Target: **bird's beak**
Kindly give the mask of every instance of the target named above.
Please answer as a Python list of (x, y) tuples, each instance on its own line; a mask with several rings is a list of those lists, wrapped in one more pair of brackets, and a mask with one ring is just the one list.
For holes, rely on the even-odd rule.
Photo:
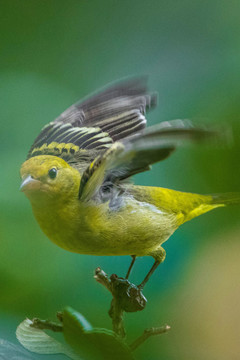
[(25, 192), (23, 191), (29, 190), (33, 190), (38, 187), (39, 187), (39, 180), (34, 179), (31, 175), (28, 175), (28, 176), (24, 178), (20, 186), (20, 189), (18, 190)]

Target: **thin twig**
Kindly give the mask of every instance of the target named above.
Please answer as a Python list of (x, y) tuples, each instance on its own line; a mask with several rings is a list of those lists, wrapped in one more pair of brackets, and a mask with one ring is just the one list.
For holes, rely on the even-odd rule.
[(109, 280), (107, 275), (99, 266), (95, 271), (94, 279), (101, 284), (109, 291), (112, 293), (112, 288), (110, 280)]
[(147, 329), (144, 330), (143, 334), (139, 337), (130, 345), (130, 349), (133, 351), (143, 343), (151, 336), (158, 335), (165, 333), (170, 330), (170, 326), (166, 325), (165, 326), (159, 327), (155, 327)]
[(122, 337), (125, 337), (125, 332), (123, 320), (123, 311), (121, 307), (118, 302), (118, 300), (115, 295), (112, 281), (108, 278), (107, 274), (99, 267), (97, 268), (96, 268), (94, 277), (96, 281), (103, 285), (108, 291), (112, 293), (113, 298), (109, 312), (109, 314), (112, 320), (113, 331), (118, 335)]
[(113, 330), (116, 334), (123, 338), (126, 336), (126, 333), (123, 320), (124, 314), (124, 312), (117, 300), (118, 299), (113, 298), (109, 312), (109, 314), (112, 320), (112, 324)]
[(42, 320), (38, 318), (34, 318), (32, 321), (32, 324), (29, 326), (31, 326), (38, 329), (47, 330), (51, 330), (55, 332), (62, 332), (63, 330), (63, 326), (64, 325), (60, 324), (47, 320)]

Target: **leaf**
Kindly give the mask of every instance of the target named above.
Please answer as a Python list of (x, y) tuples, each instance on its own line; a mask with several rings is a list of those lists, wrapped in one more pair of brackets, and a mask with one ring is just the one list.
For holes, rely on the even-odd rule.
[(64, 336), (67, 342), (74, 349), (86, 360), (91, 360), (95, 359), (100, 360), (133, 360), (133, 356), (128, 346), (123, 339), (118, 336), (111, 330), (99, 328), (92, 328), (91, 326), (83, 316), (72, 308), (68, 307), (63, 311), (63, 330)]
[(46, 334), (43, 330), (35, 328), (31, 326), (32, 320), (26, 319), (17, 327), (16, 334), (18, 340), (24, 348), (34, 353), (43, 354), (64, 354), (70, 358), (76, 360), (80, 360), (80, 357), (73, 352), (67, 345), (61, 343), (52, 337)]
[(3, 360), (10, 360), (8, 359), (15, 360), (34, 360), (34, 357), (26, 351), (19, 345), (14, 344), (8, 341), (1, 339), (0, 340), (0, 359)]
[(64, 311), (64, 315), (63, 316), (65, 320), (65, 324), (69, 327), (70, 326), (74, 326), (74, 328), (78, 328), (78, 331), (83, 333), (89, 331), (93, 329), (92, 326), (86, 319), (82, 314), (76, 311), (70, 307), (66, 307)]

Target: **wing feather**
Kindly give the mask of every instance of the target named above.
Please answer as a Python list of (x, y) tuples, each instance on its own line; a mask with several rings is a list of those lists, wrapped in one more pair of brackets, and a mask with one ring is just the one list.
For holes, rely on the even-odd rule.
[(99, 155), (89, 166), (83, 174), (80, 185), (79, 194), (79, 198), (83, 201), (87, 201), (94, 197), (101, 187), (108, 183), (116, 184), (123, 180), (128, 178), (135, 174), (149, 169), (149, 166), (168, 157), (177, 146), (182, 145), (188, 142), (202, 142), (214, 138), (218, 138), (219, 134), (215, 131), (203, 128), (195, 128), (189, 121), (175, 120), (175, 121), (163, 123), (159, 125), (153, 126), (143, 131), (134, 137), (128, 138), (121, 142), (114, 143), (103, 155)]
[[(131, 136), (145, 128), (146, 124), (145, 111), (156, 104), (156, 94), (147, 94), (147, 78), (134, 78), (136, 79), (125, 80), (110, 86), (85, 100), (73, 105), (62, 113), (58, 118), (44, 127), (29, 150), (28, 158), (40, 153), (40, 149), (44, 148), (44, 154), (48, 154), (48, 147), (50, 146), (49, 151), (52, 155), (53, 148), (52, 143), (57, 142), (63, 144), (71, 144), (79, 147), (79, 150), (89, 150), (88, 160), (92, 161), (95, 154), (94, 150), (105, 152), (111, 146), (113, 142), (121, 140), (126, 137)], [(76, 162), (80, 159), (76, 150), (72, 158), (68, 156), (67, 161)], [(57, 152), (56, 156), (63, 156), (62, 153)]]

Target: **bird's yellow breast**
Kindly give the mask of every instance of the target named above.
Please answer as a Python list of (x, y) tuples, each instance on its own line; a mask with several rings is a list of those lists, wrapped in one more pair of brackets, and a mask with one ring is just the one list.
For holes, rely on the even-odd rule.
[(52, 210), (50, 206), (45, 212), (33, 207), (34, 214), (39, 224), (46, 235), (56, 244), (65, 249), (76, 253), (98, 255), (127, 255), (135, 254), (141, 256), (152, 252), (164, 242), (174, 231), (177, 227), (177, 218), (176, 214), (160, 210), (152, 204), (136, 200), (132, 196), (128, 196), (123, 199), (122, 206), (117, 210), (110, 210), (108, 202), (96, 205), (95, 203), (83, 204), (77, 200), (68, 204), (59, 211), (57, 207)]

